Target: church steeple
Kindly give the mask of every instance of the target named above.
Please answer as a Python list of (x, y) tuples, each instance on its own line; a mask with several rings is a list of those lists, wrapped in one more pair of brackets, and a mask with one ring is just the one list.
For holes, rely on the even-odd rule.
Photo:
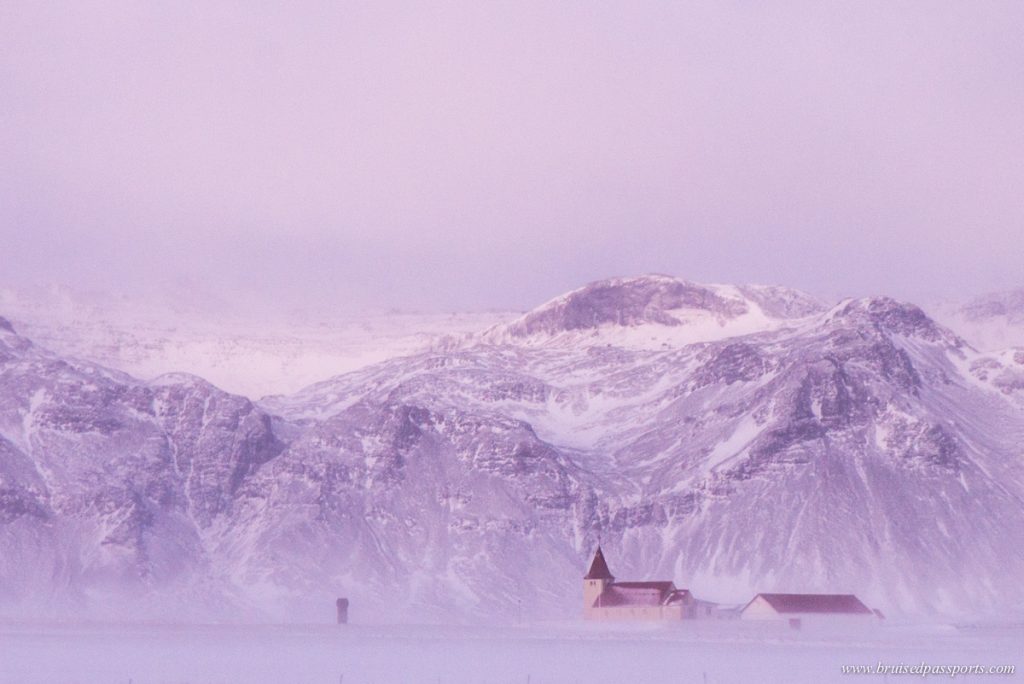
[(588, 572), (583, 579), (588, 580), (615, 580), (609, 569), (604, 557), (600, 544), (597, 549)]
[(614, 578), (610, 571), (599, 543), (588, 572), (583, 579), (583, 611), (585, 619), (594, 619), (602, 606), (602, 598), (607, 590), (614, 584)]

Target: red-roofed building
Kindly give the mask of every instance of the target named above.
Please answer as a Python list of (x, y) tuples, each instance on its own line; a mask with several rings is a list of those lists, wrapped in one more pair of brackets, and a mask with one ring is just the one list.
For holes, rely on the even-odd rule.
[(861, 602), (854, 594), (801, 594), (759, 593), (741, 609), (740, 616), (744, 619), (787, 619), (833, 617), (876, 617), (875, 613)]
[(584, 618), (590, 620), (677, 620), (695, 617), (696, 602), (689, 590), (676, 588), (672, 581), (636, 581), (618, 582), (611, 573), (600, 547), (598, 547), (588, 572), (584, 578)]

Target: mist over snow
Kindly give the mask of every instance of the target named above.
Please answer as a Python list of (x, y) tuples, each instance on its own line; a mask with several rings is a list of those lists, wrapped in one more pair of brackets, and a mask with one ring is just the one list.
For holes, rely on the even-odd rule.
[[(297, 626), (133, 625), (24, 627), (0, 625), (0, 640), (5, 648), (0, 664), (0, 681), (41, 684), (57, 681), (94, 682), (243, 682), (254, 684), (297, 682), (336, 684), (550, 684), (642, 682), (646, 684), (765, 682), (771, 684), (814, 684), (880, 677), (842, 675), (842, 666), (913, 665), (1004, 666), (1018, 662), (1021, 627), (975, 625), (960, 627), (907, 625), (797, 632), (775, 625), (729, 622), (697, 626), (636, 625), (611, 628), (606, 625), (524, 624), (517, 626), (438, 627), (351, 625), (345, 627), (314, 625)], [(1014, 680), (1013, 676), (958, 675), (951, 681)], [(950, 681), (949, 675), (923, 678)], [(922, 679), (908, 674), (898, 679)]]
[(1024, 348), (1024, 286), (1013, 289), (937, 301), (929, 308), (934, 311), (936, 318), (956, 330), (975, 347), (984, 351), (997, 352), (1011, 348)]
[(516, 314), (498, 311), (437, 313), (395, 310), (361, 310), (298, 308), (285, 312), (239, 307), (199, 297), (183, 301), (181, 292), (175, 300), (145, 298), (101, 292), (77, 293), (56, 286), (37, 291), (0, 289), (0, 310), (27, 336), (46, 347), (64, 355), (86, 359), (147, 379), (174, 372), (186, 372), (201, 376), (225, 390), (255, 399), (268, 395), (293, 392), (326, 377), (427, 348), (445, 336), (476, 331), (491, 324), (512, 318)]

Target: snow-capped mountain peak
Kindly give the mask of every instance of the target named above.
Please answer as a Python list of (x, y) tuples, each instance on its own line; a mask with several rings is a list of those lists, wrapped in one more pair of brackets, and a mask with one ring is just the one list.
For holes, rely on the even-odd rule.
[(913, 304), (902, 302), (889, 297), (868, 297), (870, 298), (847, 299), (840, 302), (827, 312), (824, 317), (826, 321), (843, 321), (864, 323), (888, 332), (935, 342), (941, 340), (958, 347), (964, 344), (953, 332), (940, 326), (919, 307)]
[(658, 274), (596, 281), (547, 302), (509, 323), (496, 325), (480, 334), (464, 337), (462, 343), (538, 345), (564, 344), (607, 345), (638, 349), (660, 349), (772, 330), (790, 321), (820, 312), (824, 308), (808, 295), (787, 288), (763, 286), (705, 285)]

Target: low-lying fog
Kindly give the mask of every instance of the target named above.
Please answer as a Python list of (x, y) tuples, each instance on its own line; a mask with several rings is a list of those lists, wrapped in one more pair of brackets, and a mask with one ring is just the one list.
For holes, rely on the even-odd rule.
[[(120, 626), (0, 626), (0, 682), (26, 684), (64, 682), (74, 683), (187, 684), (225, 683), (266, 684), (283, 682), (337, 684), (598, 684), (692, 682), (714, 684), (747, 682), (814, 683), (849, 680), (842, 666), (906, 665), (999, 667), (1019, 664), (1024, 625), (988, 626), (929, 625), (890, 622), (856, 626), (805, 625), (798, 631), (781, 624), (717, 621), (700, 623), (615, 626), (575, 623), (504, 627), (377, 626), (369, 625), (235, 626), (126, 625)], [(954, 681), (990, 680), (990, 676), (958, 675)]]

